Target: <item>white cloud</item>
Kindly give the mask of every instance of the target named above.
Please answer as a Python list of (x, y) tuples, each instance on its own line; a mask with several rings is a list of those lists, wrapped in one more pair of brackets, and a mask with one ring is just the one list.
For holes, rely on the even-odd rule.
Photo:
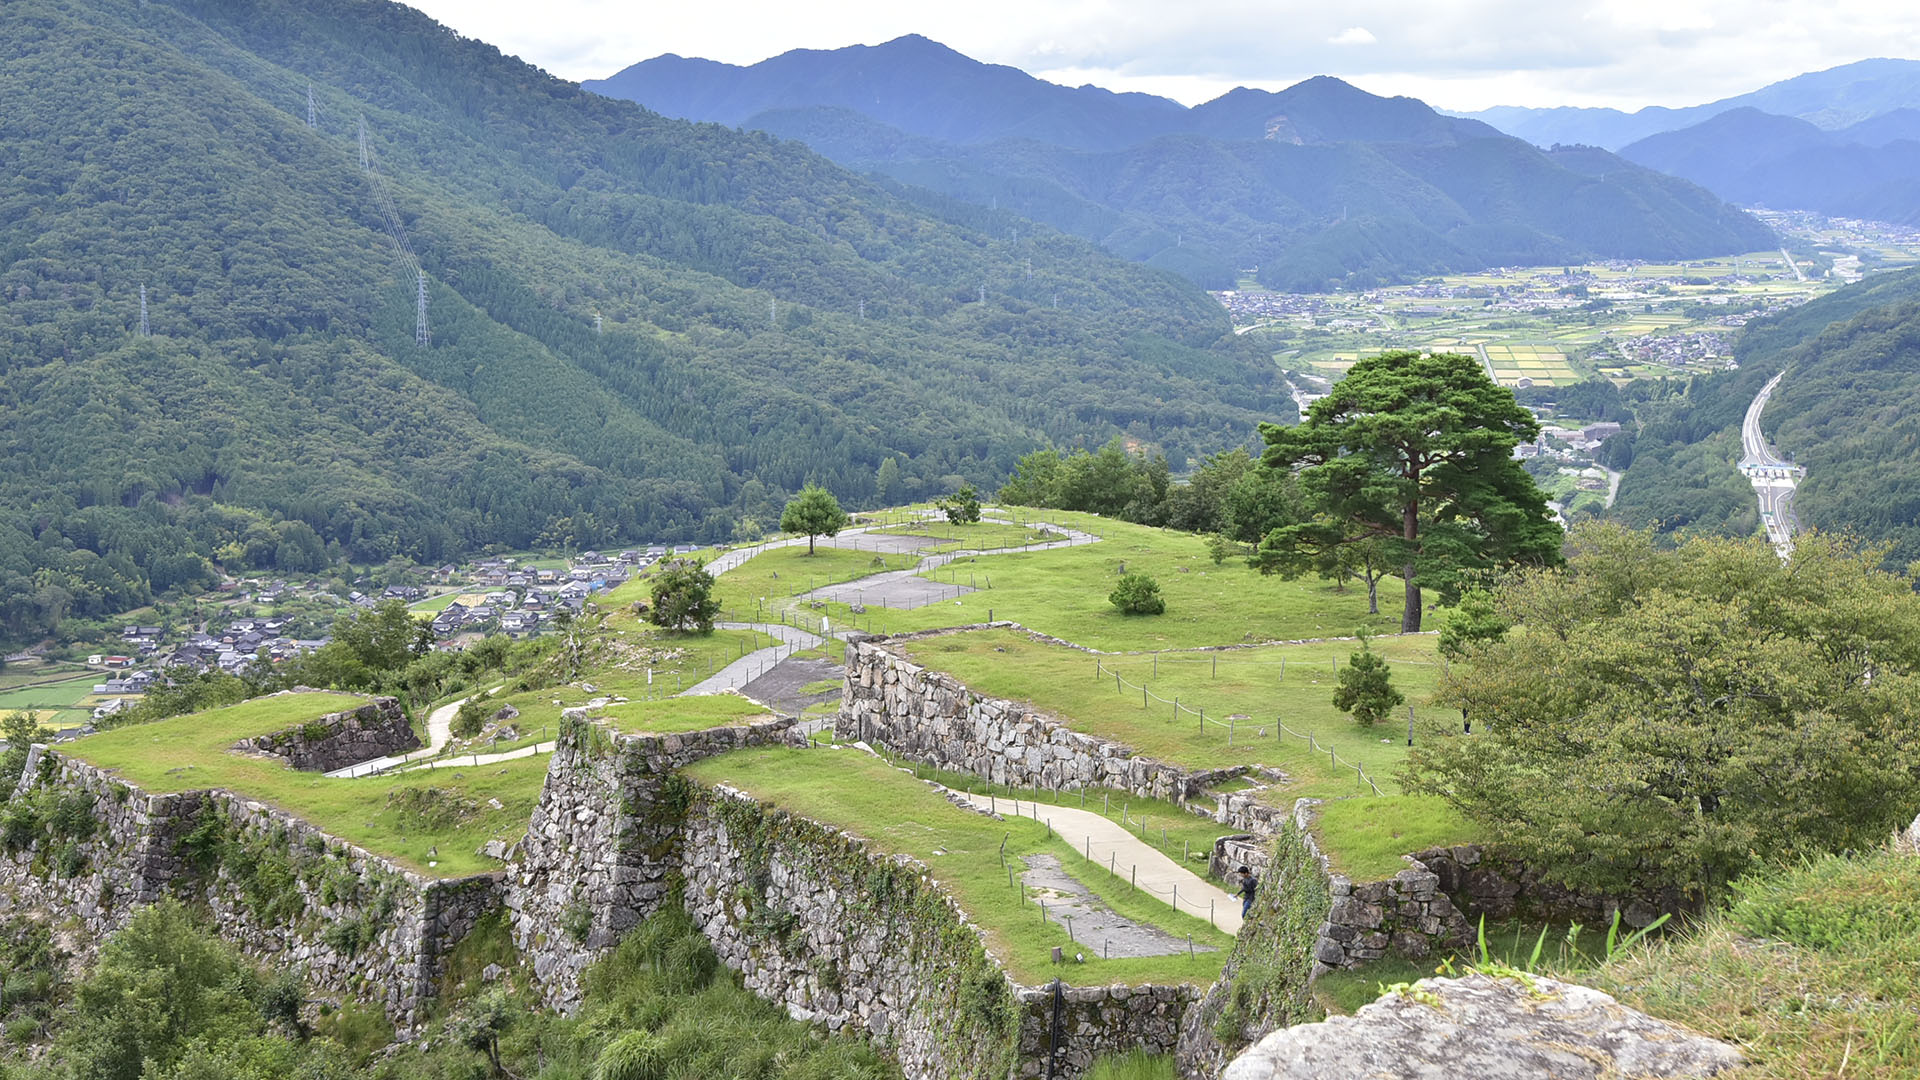
[[(1167, 93), (1191, 104), (1242, 85), (1278, 89), (1316, 74), (1335, 74), (1375, 92), (1413, 94), (1443, 107), (1470, 109), (1495, 104), (1688, 105), (1749, 91), (1772, 81), (1873, 56), (1920, 56), (1920, 5), (1907, 0), (1831, 0), (1815, 12), (1800, 0), (1346, 0), (1336, 7), (1317, 0), (1214, 0), (1210, 4), (1171, 5), (1162, 0), (980, 0), (948, 5), (899, 4), (896, 0), (847, 0), (811, 5), (743, 0), (727, 5), (636, 3), (631, 0), (549, 0), (533, 9), (517, 0), (408, 0), (454, 28), (571, 79), (604, 77), (628, 65), (667, 52), (747, 64), (793, 48), (832, 48), (919, 32), (976, 58), (1115, 89)], [(1384, 40), (1363, 29), (1392, 27)]]

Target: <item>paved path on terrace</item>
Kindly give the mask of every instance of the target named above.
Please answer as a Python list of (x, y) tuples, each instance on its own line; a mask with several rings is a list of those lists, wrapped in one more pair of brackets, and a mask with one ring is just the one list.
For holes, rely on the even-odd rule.
[(776, 638), (779, 644), (754, 651), (732, 662), (706, 679), (683, 691), (677, 696), (699, 696), (716, 694), (739, 689), (768, 669), (794, 653), (819, 647), (827, 640), (821, 635), (779, 623), (747, 623), (727, 622), (716, 624), (716, 628), (734, 630), (755, 630)]
[[(981, 810), (1043, 821), (1076, 849), (1103, 868), (1112, 866), (1121, 881), (1132, 879), (1138, 887), (1165, 902), (1173, 903), (1177, 895), (1178, 910), (1205, 919), (1211, 914), (1213, 924), (1223, 931), (1237, 935), (1242, 925), (1239, 899), (1214, 886), (1111, 819), (1093, 811), (982, 794), (955, 793)], [(1067, 868), (1084, 876), (1094, 870), (1084, 861)], [(1096, 875), (1090, 879), (1098, 886), (1100, 878)]]

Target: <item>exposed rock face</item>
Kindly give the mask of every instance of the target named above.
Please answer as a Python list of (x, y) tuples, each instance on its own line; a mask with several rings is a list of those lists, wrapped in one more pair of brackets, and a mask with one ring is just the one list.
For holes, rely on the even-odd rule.
[(1477, 1080), (1622, 1080), (1707, 1077), (1743, 1063), (1736, 1048), (1640, 1013), (1593, 989), (1540, 978), (1523, 981), (1475, 974), (1460, 979), (1422, 979), (1410, 993), (1389, 995), (1349, 1016), (1274, 1031), (1235, 1060), (1221, 1075), (1221, 1080), (1436, 1080), (1468, 1077)]
[(325, 772), (420, 748), (421, 744), (395, 698), (377, 697), (354, 709), (330, 714), (286, 730), (243, 740), (235, 745), (235, 750), (268, 754), (286, 760), (294, 769)]
[[(976, 626), (853, 640), (847, 650), (847, 679), (835, 730), (837, 739), (865, 741), (910, 760), (1012, 786), (1048, 789), (1106, 788), (1181, 803), (1203, 797), (1204, 786), (1234, 770), (1196, 772), (1141, 756), (1125, 744), (1072, 730), (1068, 725), (1020, 703), (982, 696), (949, 675), (924, 668), (898, 654), (899, 643), (984, 627)], [(1205, 798), (1206, 804), (1187, 805), (1191, 811), (1243, 831), (1270, 836), (1288, 818), (1286, 810), (1238, 794)], [(985, 627), (1023, 630), (1015, 623), (997, 622)]]

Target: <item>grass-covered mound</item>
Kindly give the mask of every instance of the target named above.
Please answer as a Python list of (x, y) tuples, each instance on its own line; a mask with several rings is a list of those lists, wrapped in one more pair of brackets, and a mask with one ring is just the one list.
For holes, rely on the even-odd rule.
[[(1042, 821), (1009, 817), (1005, 822), (960, 809), (927, 784), (877, 758), (855, 750), (804, 750), (786, 748), (745, 750), (689, 765), (687, 775), (704, 784), (725, 783), (798, 815), (862, 836), (878, 852), (910, 855), (929, 866), (935, 878), (985, 932), (987, 948), (1016, 979), (1031, 985), (1060, 977), (1070, 984), (1208, 983), (1217, 976), (1231, 938), (1199, 918), (1180, 913), (1090, 863)], [(1011, 885), (1001, 858), (1002, 844), (1008, 861), (1033, 853), (1048, 853), (1117, 914), (1221, 951), (1189, 955), (1104, 959), (1085, 941), (1071, 941), (1065, 928), (1042, 919), (1025, 886)], [(1054, 946), (1087, 954), (1085, 963), (1056, 966), (1049, 959)]]
[(99, 733), (63, 746), (60, 751), (111, 771), (151, 794), (219, 788), (284, 809), (326, 831), (423, 873), (452, 877), (498, 867), (475, 851), (486, 839), (510, 839), (523, 833), (545, 777), (546, 758), (538, 757), (469, 769), (440, 769), (343, 780), (292, 769), (279, 760), (233, 752), (228, 748), (242, 738), (283, 730), (364, 702), (348, 695), (314, 693), (267, 696), (224, 708)]

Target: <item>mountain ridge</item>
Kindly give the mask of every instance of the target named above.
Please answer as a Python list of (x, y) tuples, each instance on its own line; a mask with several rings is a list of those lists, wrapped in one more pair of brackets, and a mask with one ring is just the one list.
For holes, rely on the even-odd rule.
[(1721, 113), (1744, 107), (1804, 119), (1827, 131), (1843, 128), (1899, 108), (1920, 107), (1920, 60), (1871, 58), (1778, 81), (1746, 93), (1690, 107), (1649, 106), (1633, 112), (1609, 108), (1498, 106), (1484, 110), (1452, 112), (1454, 116), (1481, 120), (1506, 133), (1543, 146), (1559, 143), (1596, 145), (1614, 151), (1652, 135), (1692, 126)]
[[(1596, 258), (1681, 258), (1774, 246), (1772, 232), (1706, 193), (1621, 160), (1577, 168), (1477, 121), (1446, 117), (1414, 98), (1380, 98), (1332, 77), (1318, 76), (1277, 92), (1240, 88), (1189, 110), (1157, 98), (1141, 123), (1118, 96), (1059, 87), (1003, 66), (983, 64), (919, 37), (839, 50), (792, 51), (749, 66), (698, 65), (662, 58), (633, 65), (612, 79), (582, 84), (701, 121), (738, 123), (804, 142), (847, 166), (985, 205), (1004, 207), (1211, 288), (1231, 288), (1249, 272), (1269, 287), (1297, 292), (1349, 287), (1508, 263), (1580, 262)], [(847, 87), (884, 87), (884, 99), (873, 105)], [(1486, 190), (1466, 190), (1451, 179), (1461, 173), (1476, 175)], [(957, 111), (971, 118), (963, 131), (949, 120)], [(931, 49), (938, 64), (907, 62)], [(749, 114), (720, 101), (762, 106)]]

